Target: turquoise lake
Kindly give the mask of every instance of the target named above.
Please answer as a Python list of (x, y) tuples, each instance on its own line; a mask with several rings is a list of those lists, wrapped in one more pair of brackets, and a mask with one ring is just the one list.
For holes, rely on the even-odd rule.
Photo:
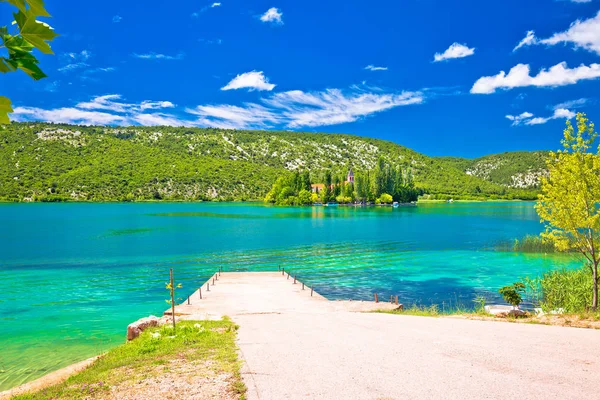
[(151, 314), (160, 315), (166, 308), (168, 268), (174, 268), (176, 280), (184, 285), (179, 294), (183, 299), (222, 266), (225, 271), (277, 270), (280, 264), (330, 299), (371, 299), (375, 291), (384, 299), (396, 294), (404, 304), (439, 304), (440, 308), (460, 305), (472, 307), (475, 296), (482, 295), (497, 301), (497, 289), (527, 275), (533, 276), (552, 268), (579, 265), (572, 258), (496, 251), (497, 244), (543, 230), (531, 202), (488, 202), (484, 203), (434, 203), (396, 209), (343, 207), (283, 208), (251, 204), (195, 203), (90, 204), (0, 204), (0, 257), (0, 390), (6, 389), (94, 355), (124, 341), (126, 328), (130, 322)]

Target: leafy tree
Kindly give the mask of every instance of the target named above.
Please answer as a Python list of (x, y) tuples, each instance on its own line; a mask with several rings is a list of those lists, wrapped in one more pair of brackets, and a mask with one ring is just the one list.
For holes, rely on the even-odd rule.
[(518, 308), (522, 301), (521, 293), (525, 292), (525, 284), (520, 282), (516, 282), (511, 285), (500, 288), (499, 292), (508, 303)]
[(577, 122), (577, 132), (568, 120), (564, 131), (563, 150), (551, 153), (546, 164), (550, 175), (542, 180), (542, 190), (535, 208), (546, 228), (541, 237), (553, 243), (559, 251), (576, 250), (585, 257), (593, 281), (592, 310), (598, 310), (598, 265), (600, 261), (600, 211), (598, 202), (600, 198), (600, 157), (599, 150), (591, 151), (597, 135), (593, 123), (589, 123), (584, 113), (578, 113), (576, 118)]
[(388, 204), (392, 202), (393, 200), (392, 196), (386, 193), (383, 193), (379, 198), (379, 202), (383, 204)]
[(311, 195), (311, 192), (305, 189), (303, 189), (299, 191), (298, 196), (298, 202), (302, 205), (310, 205), (313, 203)]
[[(0, 48), (6, 49), (6, 53), (0, 56), (0, 73), (14, 72), (20, 69), (35, 80), (41, 79), (47, 76), (38, 66), (39, 62), (33, 53), (34, 48), (45, 54), (53, 54), (48, 43), (58, 36), (48, 24), (37, 20), (38, 17), (51, 17), (45, 9), (43, 0), (0, 0), (0, 2), (7, 2), (18, 10), (14, 14), (13, 31), (7, 26), (0, 27), (0, 37), (2, 41)], [(10, 100), (6, 97), (0, 95), (0, 124), (9, 124), (8, 114), (13, 111)]]

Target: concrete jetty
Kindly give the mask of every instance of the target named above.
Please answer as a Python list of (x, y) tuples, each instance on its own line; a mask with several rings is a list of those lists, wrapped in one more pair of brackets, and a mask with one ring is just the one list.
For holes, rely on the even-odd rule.
[(597, 399), (600, 392), (600, 332), (596, 330), (447, 318), (430, 318), (363, 312), (378, 309), (396, 307), (389, 303), (329, 301), (315, 292), (311, 298), (309, 287), (302, 291), (302, 283), (293, 284), (293, 276), (271, 273), (222, 273), (213, 285), (210, 279), (210, 293), (202, 284), (202, 301), (197, 291), (176, 308), (176, 313), (189, 318), (218, 318), (227, 314), (239, 325), (238, 344), (243, 365), (242, 373), (248, 389), (248, 398), (252, 400), (311, 399), (504, 399), (511, 398), (534, 399)]

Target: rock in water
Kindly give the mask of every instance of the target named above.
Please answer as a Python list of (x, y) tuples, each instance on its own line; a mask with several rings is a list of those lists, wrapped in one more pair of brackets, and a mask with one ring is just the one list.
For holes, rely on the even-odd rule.
[(159, 318), (155, 316), (148, 316), (150, 317), (143, 318), (129, 325), (127, 329), (127, 340), (129, 341), (134, 339), (138, 337), (141, 333), (143, 331), (149, 327), (159, 326)]

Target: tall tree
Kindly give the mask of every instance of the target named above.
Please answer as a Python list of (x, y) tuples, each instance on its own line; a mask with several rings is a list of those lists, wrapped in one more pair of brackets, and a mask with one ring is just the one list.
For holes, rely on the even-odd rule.
[(593, 286), (592, 309), (598, 310), (598, 266), (600, 262), (600, 210), (599, 206), (600, 194), (600, 150), (593, 147), (597, 135), (594, 130), (594, 123), (589, 123), (584, 113), (577, 113), (577, 132), (568, 120), (562, 143), (564, 150), (551, 153), (546, 164), (550, 175), (542, 180), (542, 190), (535, 208), (547, 228), (541, 236), (553, 243), (558, 250), (563, 251), (575, 250), (583, 255), (592, 275)]
[[(5, 55), (0, 55), (0, 73), (14, 72), (20, 69), (35, 80), (41, 79), (47, 76), (38, 66), (39, 62), (33, 53), (34, 48), (45, 54), (53, 54), (48, 43), (58, 36), (48, 24), (37, 20), (38, 17), (51, 17), (45, 9), (43, 0), (0, 0), (0, 2), (7, 3), (17, 8), (17, 12), (13, 14), (14, 20), (10, 27), (6, 26), (0, 27), (0, 38), (2, 42), (0, 50), (6, 49)], [(8, 114), (13, 112), (10, 99), (0, 95), (0, 124), (5, 124), (10, 122)]]

